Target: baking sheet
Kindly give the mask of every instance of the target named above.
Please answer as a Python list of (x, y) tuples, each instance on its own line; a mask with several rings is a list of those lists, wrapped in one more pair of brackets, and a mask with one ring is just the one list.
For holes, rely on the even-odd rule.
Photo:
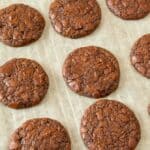
[(119, 87), (116, 92), (108, 96), (109, 99), (115, 99), (121, 101), (130, 107), (135, 113), (140, 122), (142, 130), (142, 138), (136, 150), (150, 150), (150, 117), (147, 112), (147, 106), (150, 101), (150, 81), (139, 74), (134, 70), (130, 64), (129, 57), (130, 50), (134, 42), (142, 35), (150, 32), (150, 15), (145, 18), (138, 21), (124, 21), (113, 15), (108, 9), (105, 3), (105, 0), (98, 0), (102, 10), (102, 19), (101, 24), (94, 33), (86, 37), (72, 40), (72, 39), (65, 38), (56, 33), (53, 29), (48, 18), (48, 8), (52, 0), (0, 0), (0, 9), (13, 3), (23, 3), (28, 4), (36, 8), (44, 15), (46, 22), (46, 27), (40, 40), (30, 45), (19, 48), (12, 48), (0, 43), (0, 64), (2, 64), (6, 61), (12, 58), (24, 57), (34, 59), (40, 63), (44, 68), (49, 76), (50, 82), (50, 87), (47, 95), (43, 101), (39, 105), (32, 108), (19, 110), (11, 109), (1, 104), (0, 105), (0, 150), (6, 150), (8, 147), (8, 143), (10, 134), (25, 121), (28, 119), (39, 117), (49, 117), (60, 121), (67, 129), (70, 135), (72, 143), (72, 150), (86, 150), (86, 149), (80, 137), (79, 126), (80, 128), (80, 120), (85, 109), (97, 100), (92, 99), (80, 96), (72, 92), (65, 84), (62, 77), (61, 70), (63, 62), (69, 52), (78, 47), (92, 45), (104, 47), (109, 50), (118, 58), (121, 70), (121, 78)]

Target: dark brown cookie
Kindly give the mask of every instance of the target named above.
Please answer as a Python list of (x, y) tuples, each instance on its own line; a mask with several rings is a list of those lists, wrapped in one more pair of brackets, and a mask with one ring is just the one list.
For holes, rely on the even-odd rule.
[(111, 53), (104, 49), (99, 47), (89, 46), (90, 47), (85, 47), (79, 48), (74, 51), (70, 54), (69, 55), (65, 61), (63, 67), (63, 76), (68, 86), (75, 92), (81, 95), (82, 95), (95, 98), (103, 97), (108, 95), (115, 90), (118, 86), (120, 75), (120, 71), (118, 62), (114, 56)]
[(150, 34), (145, 34), (147, 35), (142, 36), (134, 45), (131, 51), (130, 58), (131, 58), (131, 62), (135, 69), (144, 76), (148, 78), (150, 78)]
[(49, 15), (53, 26), (56, 31), (64, 36), (72, 38), (77, 38), (85, 36), (89, 34), (95, 30), (100, 23), (101, 17), (101, 11), (99, 6), (96, 0), (55, 0), (50, 6), (50, 8)]
[(0, 10), (0, 40), (6, 44), (14, 47), (23, 46), (30, 43), (35, 41), (39, 39), (40, 38), (45, 26), (45, 21), (41, 14), (35, 9), (29, 6), (22, 4), (12, 4), (14, 5), (10, 5), (10, 6)]
[(121, 103), (116, 101), (103, 100), (99, 100), (94, 104), (89, 107), (85, 112), (83, 117), (81, 121), (81, 126), (80, 130), (82, 138), (84, 142), (89, 149), (90, 150), (134, 150), (140, 139), (141, 135), (140, 127), (139, 123), (134, 114), (128, 107)]
[(9, 61), (2, 66), (0, 68), (0, 102), (12, 108), (24, 108), (32, 106), (38, 104), (44, 97), (48, 89), (48, 87), (49, 83), (47, 74), (45, 72), (41, 66), (36, 62), (32, 60), (22, 58), (20, 59), (13, 59)]
[(150, 1), (148, 0), (106, 0), (108, 6), (111, 11), (116, 15), (123, 19), (130, 20), (134, 20), (144, 18), (150, 11)]
[(37, 119), (28, 120), (12, 134), (11, 139), (9, 145), (9, 150), (71, 150), (71, 142), (68, 134), (64, 127), (61, 124), (55, 120), (54, 120), (47, 118), (39, 118)]

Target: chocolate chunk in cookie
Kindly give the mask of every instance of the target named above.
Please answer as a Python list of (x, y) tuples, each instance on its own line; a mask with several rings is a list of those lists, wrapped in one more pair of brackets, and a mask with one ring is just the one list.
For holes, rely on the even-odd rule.
[(66, 59), (63, 66), (63, 76), (68, 86), (75, 92), (81, 95), (87, 96), (89, 97), (98, 98), (103, 97), (108, 95), (112, 92), (118, 87), (120, 75), (120, 71), (118, 62), (116, 58), (108, 51), (104, 49), (99, 47), (89, 46), (90, 47), (85, 47), (79, 48), (72, 52)]
[(39, 39), (40, 38), (45, 26), (45, 21), (41, 14), (35, 9), (27, 5), (21, 4), (14, 4), (0, 10), (0, 41), (1, 41), (10, 46), (16, 47), (23, 46), (30, 43), (35, 41)]
[(143, 18), (149, 14), (150, 10), (150, 1), (148, 0), (106, 0), (106, 2), (110, 10), (116, 15), (123, 19), (130, 20), (134, 20)]
[(32, 60), (28, 59), (21, 58), (19, 59), (13, 59), (9, 61), (2, 66), (0, 68), (0, 102), (12, 108), (24, 108), (32, 106), (38, 104), (44, 97), (47, 92), (49, 83), (47, 74), (45, 72), (41, 66), (36, 62)]
[(85, 36), (93, 32), (97, 27), (100, 23), (101, 17), (101, 11), (99, 6), (96, 0), (55, 0), (50, 6), (49, 16), (53, 26), (56, 31), (64, 36), (72, 38), (77, 38)]
[(69, 136), (66, 130), (58, 121), (47, 118), (37, 118), (39, 119), (35, 119), (29, 120), (27, 121), (12, 134), (9, 145), (9, 150), (71, 150), (71, 144)]
[(85, 144), (88, 148), (90, 150), (134, 150), (138, 143), (140, 139), (141, 135), (140, 126), (138, 121), (134, 114), (128, 107), (121, 103), (116, 101), (108, 100), (99, 100), (94, 104), (89, 107), (85, 112), (82, 118), (81, 122), (81, 126), (80, 130), (82, 138)]
[(137, 40), (132, 49), (131, 52), (130, 56), (131, 62), (134, 67), (139, 73), (148, 78), (150, 78), (150, 34), (147, 34), (141, 37), (141, 38)]

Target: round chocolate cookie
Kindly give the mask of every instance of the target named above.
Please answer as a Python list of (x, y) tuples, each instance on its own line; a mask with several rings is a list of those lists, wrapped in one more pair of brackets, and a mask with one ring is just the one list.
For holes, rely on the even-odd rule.
[(9, 145), (9, 150), (71, 150), (71, 142), (68, 134), (66, 130), (60, 123), (55, 120), (54, 120), (47, 118), (37, 118), (39, 119), (35, 119), (29, 120), (27, 121), (12, 134)]
[(95, 30), (100, 23), (101, 17), (101, 10), (96, 0), (55, 0), (50, 6), (49, 16), (53, 26), (56, 31), (64, 36), (72, 38), (77, 38), (85, 36), (89, 34)]
[(140, 127), (139, 123), (134, 114), (128, 107), (121, 103), (116, 101), (108, 100), (99, 100), (94, 104), (89, 107), (85, 112), (83, 117), (81, 121), (81, 126), (80, 130), (82, 138), (85, 144), (88, 148), (90, 150), (134, 150), (138, 143), (140, 139), (141, 135)]
[(136, 70), (144, 76), (148, 78), (150, 78), (150, 34), (149, 34), (142, 36), (134, 45), (131, 51), (130, 57), (132, 65), (133, 65)]
[(148, 0), (106, 0), (106, 2), (110, 10), (116, 15), (123, 19), (130, 20), (134, 20), (144, 18), (150, 11), (150, 1)]
[(0, 68), (0, 102), (12, 108), (24, 108), (32, 106), (38, 104), (44, 97), (47, 92), (49, 83), (47, 74), (45, 72), (41, 66), (36, 62), (32, 60), (28, 59), (21, 58), (19, 59), (13, 59), (9, 61), (2, 66)]
[(30, 43), (35, 41), (39, 39), (40, 38), (45, 26), (45, 21), (41, 14), (35, 9), (29, 6), (22, 4), (12, 4), (14, 5), (10, 5), (10, 6), (0, 10), (0, 41), (1, 41), (10, 46), (16, 47), (23, 46)]
[(75, 92), (81, 95), (87, 96), (89, 97), (98, 98), (103, 97), (108, 95), (115, 90), (118, 86), (120, 76), (120, 72), (119, 65), (117, 60), (111, 53), (104, 49), (99, 47), (89, 46), (90, 47), (85, 47), (79, 48), (74, 51), (70, 54), (69, 55), (65, 61), (63, 67), (63, 76), (68, 86)]

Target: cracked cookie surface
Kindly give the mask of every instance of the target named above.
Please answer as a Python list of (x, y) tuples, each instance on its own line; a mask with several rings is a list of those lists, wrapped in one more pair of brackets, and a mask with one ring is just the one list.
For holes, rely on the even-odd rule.
[(95, 30), (100, 23), (101, 17), (101, 11), (99, 6), (96, 0), (55, 0), (50, 6), (49, 16), (53, 26), (56, 31), (64, 36), (72, 38), (77, 38), (85, 36), (89, 34)]
[(123, 19), (130, 20), (140, 19), (145, 17), (145, 16), (149, 14), (150, 10), (150, 1), (148, 0), (106, 0), (106, 2), (110, 10), (116, 15)]
[(12, 134), (9, 145), (9, 150), (51, 150), (71, 150), (71, 142), (68, 134), (66, 130), (58, 121), (47, 118), (38, 118), (36, 119), (28, 120)]
[(0, 10), (0, 41), (10, 46), (17, 47), (26, 45), (39, 39), (40, 38), (45, 26), (45, 21), (41, 14), (35, 9), (27, 5), (21, 4), (14, 4)]
[(141, 37), (141, 38), (137, 40), (132, 49), (131, 52), (130, 56), (131, 62), (134, 67), (139, 73), (148, 78), (150, 78), (150, 34), (147, 34)]
[(87, 47), (82, 47), (75, 50), (71, 53), (69, 55), (66, 59), (63, 66), (63, 76), (66, 83), (73, 91), (81, 95), (82, 95), (95, 98), (103, 97), (108, 95), (112, 92), (117, 88), (119, 83), (120, 73), (119, 65), (117, 60), (111, 53), (104, 49), (99, 47), (89, 46)]
[(32, 60), (28, 59), (21, 58), (19, 59), (13, 59), (9, 61), (0, 67), (0, 102), (12, 108), (23, 108), (30, 107), (39, 103), (44, 97), (47, 92), (49, 83), (47, 74), (45, 72), (41, 66), (36, 62)]
[(140, 139), (141, 134), (140, 130), (140, 126), (139, 123), (134, 114), (128, 107), (121, 103), (113, 100), (99, 100), (88, 108), (85, 112), (82, 118), (80, 130), (81, 136), (85, 144), (89, 149), (90, 150), (134, 150), (138, 143)]

